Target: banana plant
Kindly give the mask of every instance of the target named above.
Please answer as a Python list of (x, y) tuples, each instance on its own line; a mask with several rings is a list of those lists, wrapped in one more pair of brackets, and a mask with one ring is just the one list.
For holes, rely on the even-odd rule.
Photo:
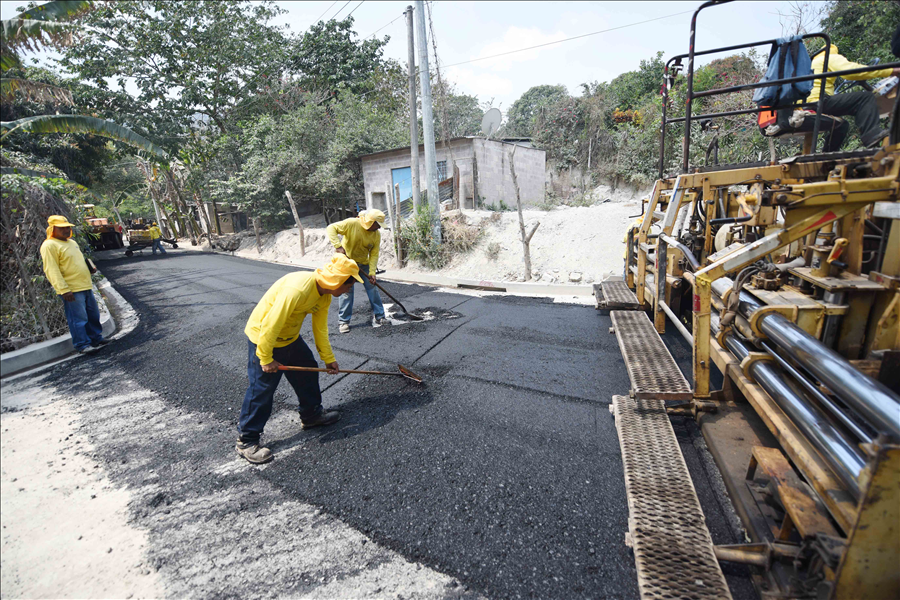
[[(72, 44), (76, 33), (80, 30), (70, 20), (93, 7), (92, 0), (57, 0), (32, 7), (11, 19), (3, 20), (0, 27), (0, 67), (4, 70), (21, 66), (20, 51), (36, 51), (46, 47), (60, 48)], [(0, 123), (3, 132), (0, 136), (0, 142), (13, 132), (20, 129), (32, 134), (49, 133), (86, 133), (118, 140), (145, 151), (164, 161), (168, 158), (164, 150), (128, 128), (111, 121), (82, 115), (39, 115)], [(48, 98), (71, 104), (71, 94), (65, 89), (29, 81), (3, 77), (0, 95), (5, 99), (18, 91), (33, 99)]]
[[(21, 13), (16, 17), (0, 21), (0, 67), (3, 71), (22, 66), (20, 51), (37, 51), (47, 47), (58, 49), (72, 44), (79, 30), (77, 25), (68, 21), (91, 8), (93, 3), (89, 0), (58, 0), (33, 7)], [(18, 95), (30, 101), (47, 102), (71, 105), (73, 102), (71, 92), (59, 87), (17, 78), (11, 78), (4, 75), (0, 83), (0, 98), (5, 102), (10, 101), (14, 95)]]

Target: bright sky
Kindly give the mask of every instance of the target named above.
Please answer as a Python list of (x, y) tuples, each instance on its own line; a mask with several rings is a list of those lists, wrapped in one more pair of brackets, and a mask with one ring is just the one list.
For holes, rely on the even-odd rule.
[[(623, 72), (636, 69), (641, 61), (650, 58), (661, 49), (665, 58), (687, 52), (691, 14), (701, 3), (697, 1), (635, 2), (458, 2), (446, 0), (433, 2), (432, 18), (438, 53), (445, 76), (461, 90), (500, 107), (502, 111), (532, 86), (546, 84), (564, 84), (572, 95), (581, 95), (580, 83), (610, 80)], [(391, 36), (384, 55), (405, 63), (407, 58), (407, 34), (403, 10), (413, 2), (344, 0), (299, 2), (283, 1), (275, 2), (288, 12), (280, 17), (292, 32), (301, 32), (320, 19), (343, 18), (352, 12), (359, 36)], [(698, 17), (697, 46), (700, 50), (774, 38), (783, 35), (777, 12), (790, 12), (789, 2), (738, 2), (706, 9)], [(459, 63), (553, 41), (649, 20), (658, 20), (503, 57), (464, 64)], [(2, 19), (14, 16), (16, 7), (27, 3), (15, 0), (2, 2)], [(761, 54), (766, 55), (769, 48), (760, 48)]]

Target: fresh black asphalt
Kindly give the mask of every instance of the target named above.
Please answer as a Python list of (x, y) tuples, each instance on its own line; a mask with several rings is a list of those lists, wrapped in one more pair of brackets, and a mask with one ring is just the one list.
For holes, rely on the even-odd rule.
[[(311, 503), (406, 557), (458, 578), (473, 592), (492, 598), (638, 598), (633, 552), (624, 544), (628, 513), (617, 435), (608, 407), (613, 394), (628, 394), (629, 381), (608, 316), (590, 307), (555, 303), (550, 299), (503, 296), (475, 297), (420, 286), (385, 283), (386, 288), (412, 311), (431, 309), (437, 320), (373, 329), (366, 296), (357, 288), (351, 334), (338, 335), (335, 300), (328, 321), (337, 359), (343, 368), (393, 370), (399, 362), (426, 378), (422, 387), (400, 377), (322, 376), (325, 406), (342, 410), (343, 420), (329, 429), (301, 432), (299, 427), (263, 436), (277, 455), (273, 465), (245, 476), (266, 479), (300, 501)], [(103, 351), (103, 355), (174, 408), (215, 416), (218, 431), (233, 430), (246, 384), (247, 343), (243, 331), (247, 317), (268, 286), (292, 268), (215, 254), (175, 251), (163, 257), (141, 256), (103, 261), (101, 270), (141, 316), (137, 329)], [(715, 543), (736, 543), (696, 445), (698, 432), (690, 420), (675, 425)], [(725, 568), (735, 598), (755, 598), (745, 569)], [(292, 391), (285, 381), (278, 391), (274, 420), (297, 407)], [(220, 436), (190, 441), (198, 452), (235, 452)], [(684, 370), (691, 351), (677, 335), (665, 337)], [(72, 368), (59, 382), (77, 387), (85, 369)], [(218, 485), (198, 473), (197, 486)], [(165, 446), (166, 431), (150, 432)], [(308, 322), (301, 334), (311, 342)]]

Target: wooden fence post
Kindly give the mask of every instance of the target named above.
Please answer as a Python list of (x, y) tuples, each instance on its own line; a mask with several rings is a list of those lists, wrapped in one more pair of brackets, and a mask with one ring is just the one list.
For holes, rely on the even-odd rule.
[(297, 226), (299, 231), (301, 248), (301, 256), (305, 256), (305, 239), (303, 227), (301, 223), (295, 203), (289, 191), (285, 189), (285, 194), (288, 200), (290, 206)]
[(256, 243), (258, 251), (258, 254), (261, 254), (260, 230), (259, 225), (259, 217), (253, 217), (253, 223), (256, 236)]

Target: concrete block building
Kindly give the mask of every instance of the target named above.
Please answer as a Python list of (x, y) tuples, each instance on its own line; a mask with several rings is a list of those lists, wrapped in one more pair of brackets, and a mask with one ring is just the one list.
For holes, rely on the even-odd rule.
[[(523, 205), (533, 206), (544, 201), (546, 155), (544, 150), (534, 148), (526, 138), (509, 141), (470, 137), (462, 137), (449, 140), (447, 149), (441, 141), (436, 142), (436, 158), (438, 165), (438, 180), (442, 181), (454, 176), (453, 164), (458, 171), (459, 183), (454, 182), (454, 199), (463, 209), (493, 204), (498, 205), (501, 200), (510, 206), (515, 206), (516, 199), (509, 162), (511, 153), (515, 147), (515, 166)], [(376, 208), (387, 213), (387, 199), (391, 198), (390, 189), (399, 184), (401, 202), (412, 196), (410, 147), (404, 147), (366, 155), (361, 157), (367, 208)], [(426, 189), (424, 145), (418, 147), (419, 154), (420, 188)]]

